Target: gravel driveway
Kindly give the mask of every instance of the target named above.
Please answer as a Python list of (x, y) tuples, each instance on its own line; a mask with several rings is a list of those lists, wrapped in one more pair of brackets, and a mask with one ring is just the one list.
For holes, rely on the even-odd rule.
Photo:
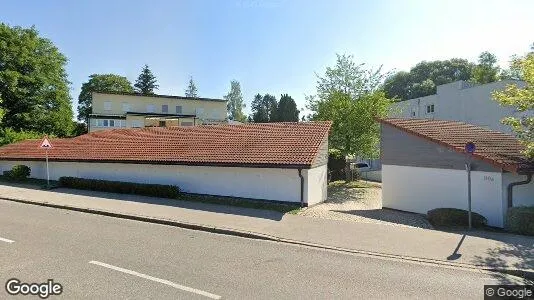
[(373, 187), (361, 188), (348, 186), (344, 184), (340, 184), (336, 185), (330, 184), (328, 188), (328, 198), (325, 202), (306, 209), (300, 212), (299, 215), (321, 218), (360, 222), (384, 224), (398, 226), (408, 226), (424, 228), (433, 228), (426, 219), (424, 215), (399, 211), (390, 209), (382, 209), (382, 190), (379, 183)]

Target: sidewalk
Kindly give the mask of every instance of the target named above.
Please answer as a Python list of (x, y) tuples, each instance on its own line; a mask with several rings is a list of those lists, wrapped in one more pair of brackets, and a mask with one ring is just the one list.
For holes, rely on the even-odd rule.
[(139, 196), (76, 190), (62, 188), (46, 191), (24, 186), (15, 186), (0, 184), (0, 199), (13, 200), (57, 207), (67, 208), (150, 221), (157, 221), (182, 227), (285, 242), (370, 255), (447, 265), (495, 270), (521, 270), (534, 273), (534, 238), (497, 232), (471, 231), (463, 234), (416, 228), (340, 221), (307, 217), (260, 210)]

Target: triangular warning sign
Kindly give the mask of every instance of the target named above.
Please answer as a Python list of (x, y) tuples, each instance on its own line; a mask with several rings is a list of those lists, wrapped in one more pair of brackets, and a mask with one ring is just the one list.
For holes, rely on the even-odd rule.
[(45, 137), (41, 143), (40, 146), (40, 148), (48, 149), (53, 148), (52, 145), (46, 137)]

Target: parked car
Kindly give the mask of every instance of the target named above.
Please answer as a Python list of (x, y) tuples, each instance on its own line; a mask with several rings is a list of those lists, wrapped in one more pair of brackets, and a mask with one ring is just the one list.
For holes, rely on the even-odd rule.
[(359, 162), (357, 163), (350, 163), (350, 166), (351, 170), (355, 170), (359, 172), (363, 172), (371, 170), (368, 164), (363, 162)]

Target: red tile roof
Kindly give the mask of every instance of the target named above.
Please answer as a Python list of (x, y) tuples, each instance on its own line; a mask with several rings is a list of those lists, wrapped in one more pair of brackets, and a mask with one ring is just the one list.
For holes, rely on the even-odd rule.
[[(301, 123), (278, 123), (227, 125), (213, 125), (182, 127), (102, 130), (73, 138), (59, 139), (50, 139), (54, 149), (49, 149), (49, 159), (59, 161), (87, 161), (166, 164), (243, 166), (308, 168), (312, 166), (319, 152), (321, 143), (326, 139), (332, 122), (305, 122)], [(0, 147), (0, 160), (44, 160), (46, 151), (39, 148), (41, 140), (28, 140)]]
[(524, 148), (521, 144), (514, 136), (461, 122), (440, 120), (416, 119), (396, 119), (393, 118), (380, 120), (381, 123), (389, 125), (406, 132), (426, 139), (454, 150), (460, 153), (465, 153), (465, 144), (472, 141), (476, 146), (476, 150), (473, 156), (510, 172), (530, 172), (534, 171), (534, 162), (527, 160), (525, 156), (521, 153)]

